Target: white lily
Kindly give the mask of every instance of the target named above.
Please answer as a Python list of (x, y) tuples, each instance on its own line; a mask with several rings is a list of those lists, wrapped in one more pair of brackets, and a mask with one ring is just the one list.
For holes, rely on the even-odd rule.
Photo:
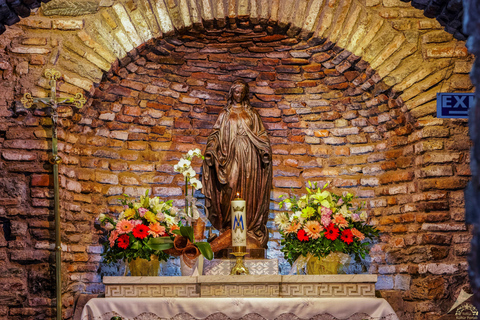
[(157, 214), (157, 215), (161, 213), (162, 213), (162, 211), (165, 206), (165, 205), (163, 202), (162, 204), (158, 204), (156, 205), (152, 208), (153, 212)]
[(165, 221), (167, 225), (167, 226), (171, 227), (173, 225), (177, 225), (178, 223), (178, 219), (175, 217), (171, 216), (167, 214), (165, 216)]

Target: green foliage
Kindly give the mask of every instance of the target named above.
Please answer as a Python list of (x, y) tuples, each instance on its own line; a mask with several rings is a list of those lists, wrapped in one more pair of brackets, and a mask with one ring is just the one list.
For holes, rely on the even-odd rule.
[(116, 262), (120, 260), (129, 261), (129, 262), (138, 257), (139, 258), (150, 260), (151, 255), (157, 255), (160, 261), (168, 261), (169, 255), (162, 251), (173, 247), (173, 240), (169, 243), (156, 243), (156, 241), (151, 241), (156, 238), (146, 239), (137, 239), (131, 235), (129, 236), (131, 245), (126, 249), (122, 249), (117, 246), (110, 247), (108, 241), (103, 243), (104, 251), (102, 255), (106, 264), (111, 264)]

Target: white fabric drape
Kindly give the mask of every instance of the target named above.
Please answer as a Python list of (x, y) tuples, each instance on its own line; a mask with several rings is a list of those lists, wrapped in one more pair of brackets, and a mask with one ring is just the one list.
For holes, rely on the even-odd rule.
[(123, 320), (162, 320), (166, 319), (179, 320), (191, 320), (195, 319), (222, 320), (238, 319), (249, 320), (274, 319), (278, 320), (297, 319), (334, 320), (338, 319), (359, 320), (398, 320), (396, 314), (386, 300), (378, 298), (96, 298), (90, 300), (83, 309), (81, 320), (109, 320), (113, 316), (121, 316)]

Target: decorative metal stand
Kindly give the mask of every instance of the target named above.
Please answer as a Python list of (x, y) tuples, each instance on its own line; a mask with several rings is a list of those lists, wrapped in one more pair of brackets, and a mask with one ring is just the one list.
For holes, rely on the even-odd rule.
[(54, 204), (55, 226), (55, 245), (56, 267), (56, 320), (62, 320), (61, 278), (61, 242), (60, 223), (59, 200), (59, 189), (58, 166), (62, 160), (58, 154), (57, 139), (57, 131), (58, 115), (57, 108), (61, 105), (72, 105), (78, 108), (82, 108), (86, 101), (82, 93), (77, 93), (74, 98), (58, 98), (56, 92), (56, 81), (60, 78), (61, 74), (56, 70), (52, 69), (48, 69), (45, 71), (45, 75), (49, 80), (49, 84), (51, 89), (49, 97), (45, 98), (33, 98), (30, 93), (25, 93), (23, 99), (22, 97), (21, 102), (26, 108), (30, 108), (40, 102), (46, 106), (42, 108), (52, 108), (51, 114), (52, 122), (52, 155), (49, 161), (53, 166), (54, 186)]
[(244, 257), (247, 253), (246, 251), (246, 247), (241, 247), (235, 246), (233, 247), (233, 251), (234, 252), (230, 253), (236, 257), (236, 263), (234, 267), (232, 269), (230, 275), (246, 275), (250, 274), (248, 269), (244, 264)]

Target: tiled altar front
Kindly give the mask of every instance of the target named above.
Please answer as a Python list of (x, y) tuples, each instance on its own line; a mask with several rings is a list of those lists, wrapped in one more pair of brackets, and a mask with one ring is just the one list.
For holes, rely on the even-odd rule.
[(107, 298), (124, 297), (204, 297), (273, 297), (277, 298), (310, 297), (320, 298), (345, 297), (375, 297), (375, 284), (377, 280), (377, 275), (362, 275), (258, 275), (224, 276), (219, 275), (211, 276), (171, 277), (104, 277), (103, 282), (105, 286), (105, 294)]

